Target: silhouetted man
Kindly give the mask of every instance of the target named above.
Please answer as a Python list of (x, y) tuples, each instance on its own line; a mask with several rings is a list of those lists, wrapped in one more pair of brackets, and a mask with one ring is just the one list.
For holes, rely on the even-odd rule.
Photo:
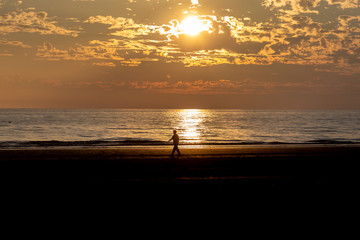
[(174, 156), (175, 151), (177, 151), (177, 152), (179, 156), (181, 155), (178, 147), (179, 143), (179, 137), (176, 130), (173, 130), (173, 135), (171, 139), (170, 138), (169, 143), (172, 139), (173, 143), (174, 146), (173, 149), (171, 156)]

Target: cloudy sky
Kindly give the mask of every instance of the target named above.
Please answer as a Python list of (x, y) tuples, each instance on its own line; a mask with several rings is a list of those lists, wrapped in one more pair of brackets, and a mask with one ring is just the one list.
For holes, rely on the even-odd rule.
[(65, 108), (233, 108), (256, 109), (360, 109), (360, 17), (359, 0), (116, 0), (0, 0), (0, 108), (26, 107)]

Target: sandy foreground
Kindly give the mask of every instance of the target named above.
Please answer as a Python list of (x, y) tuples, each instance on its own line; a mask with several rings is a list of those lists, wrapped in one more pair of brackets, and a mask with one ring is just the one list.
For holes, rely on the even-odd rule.
[(87, 148), (80, 149), (60, 148), (28, 149), (0, 149), (0, 169), (2, 185), (19, 187), (25, 189), (31, 188), (68, 187), (73, 189), (81, 187), (114, 190), (124, 193), (156, 193), (201, 194), (205, 193), (218, 194), (237, 194), (243, 192), (301, 192), (311, 193), (332, 192), (345, 194), (356, 185), (357, 165), (360, 154), (360, 145), (248, 145), (246, 146), (181, 146), (182, 157), (170, 157), (171, 146), (157, 147)]

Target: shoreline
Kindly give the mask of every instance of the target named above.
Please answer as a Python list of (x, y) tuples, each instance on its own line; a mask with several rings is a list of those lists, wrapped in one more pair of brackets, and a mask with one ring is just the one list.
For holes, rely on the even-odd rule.
[[(346, 147), (355, 148), (360, 148), (360, 143), (350, 142), (339, 143), (334, 143), (256, 143), (234, 144), (180, 144), (178, 148), (189, 149), (233, 149), (256, 148), (319, 148), (342, 148)], [(32, 150), (98, 150), (105, 149), (109, 150), (126, 149), (149, 149), (147, 150), (156, 149), (167, 149), (172, 148), (173, 144), (163, 144), (159, 145), (82, 145), (56, 145), (34, 146), (15, 146), (17, 147), (8, 146), (0, 147), (0, 152), (9, 150), (13, 151)]]
[[(158, 141), (103, 141), (99, 140), (85, 141), (64, 141), (53, 140), (49, 141), (0, 141), (0, 150), (13, 149), (18, 149), (57, 148), (73, 148), (71, 149), (84, 148), (86, 149), (91, 148), (157, 148), (173, 146), (168, 141), (164, 142)], [(179, 146), (187, 148), (223, 147), (259, 146), (282, 146), (280, 145), (289, 146), (312, 146), (310, 145), (324, 146), (331, 145), (329, 146), (360, 145), (360, 141), (317, 140), (312, 140), (314, 141), (296, 142), (236, 142), (195, 142), (197, 143), (182, 142)]]

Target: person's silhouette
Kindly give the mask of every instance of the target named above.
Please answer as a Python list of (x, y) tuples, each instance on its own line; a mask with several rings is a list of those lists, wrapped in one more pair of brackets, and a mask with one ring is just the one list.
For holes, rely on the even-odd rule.
[(174, 144), (173, 150), (171, 156), (174, 156), (175, 151), (177, 151), (178, 155), (180, 156), (181, 154), (178, 147), (179, 143), (179, 137), (176, 130), (173, 130), (173, 135), (171, 139), (170, 138), (169, 142), (172, 141), (173, 141), (173, 146)]

